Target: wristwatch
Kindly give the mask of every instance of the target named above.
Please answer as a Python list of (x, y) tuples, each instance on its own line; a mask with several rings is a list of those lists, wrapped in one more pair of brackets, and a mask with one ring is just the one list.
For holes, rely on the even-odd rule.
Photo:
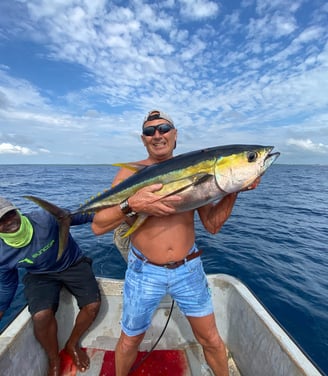
[(137, 213), (131, 209), (130, 205), (129, 207), (128, 198), (120, 203), (120, 208), (123, 213), (128, 217), (132, 217), (136, 215)]

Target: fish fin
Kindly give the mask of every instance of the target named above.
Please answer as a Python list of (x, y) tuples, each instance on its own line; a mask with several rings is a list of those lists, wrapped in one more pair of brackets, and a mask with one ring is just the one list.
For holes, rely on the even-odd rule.
[(133, 224), (129, 229), (122, 237), (123, 238), (125, 238), (132, 234), (135, 231), (145, 222), (148, 216), (145, 214), (138, 214), (138, 216), (134, 223)]
[(163, 183), (165, 184), (163, 188), (159, 191), (158, 191), (162, 196), (164, 193), (164, 197), (166, 197), (177, 194), (192, 186), (196, 186), (213, 177), (213, 175), (206, 173), (199, 173), (173, 181), (169, 183)]
[(72, 216), (70, 212), (55, 205), (47, 201), (42, 199), (35, 196), (22, 196), (25, 198), (32, 201), (47, 211), (55, 217), (58, 223), (59, 229), (59, 243), (58, 248), (57, 261), (60, 259), (67, 245), (69, 234), (69, 232)]
[(115, 163), (111, 165), (124, 168), (134, 171), (132, 172), (138, 172), (142, 170), (148, 166), (146, 165), (141, 164), (137, 163)]
[(203, 183), (209, 179), (211, 179), (213, 176), (213, 174), (205, 173), (198, 173), (200, 174), (196, 174), (195, 179), (193, 185), (196, 186)]

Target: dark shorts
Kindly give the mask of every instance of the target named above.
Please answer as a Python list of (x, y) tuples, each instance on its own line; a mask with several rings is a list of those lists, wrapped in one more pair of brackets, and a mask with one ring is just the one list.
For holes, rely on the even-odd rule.
[(91, 266), (92, 260), (86, 257), (83, 257), (65, 271), (45, 274), (35, 274), (27, 273), (22, 280), (25, 286), (24, 292), (31, 315), (43, 310), (51, 308), (56, 312), (59, 304), (60, 292), (63, 286), (76, 298), (79, 309), (89, 304), (101, 300), (99, 288)]

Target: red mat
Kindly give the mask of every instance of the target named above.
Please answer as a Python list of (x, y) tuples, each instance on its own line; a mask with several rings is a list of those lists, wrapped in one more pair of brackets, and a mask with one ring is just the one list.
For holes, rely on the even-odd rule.
[[(184, 376), (188, 366), (186, 357), (184, 351), (180, 350), (154, 350), (147, 358), (144, 362), (137, 367), (131, 376)], [(99, 350), (104, 353), (102, 368), (99, 376), (115, 376), (115, 370), (114, 351), (107, 351), (94, 349), (90, 350), (94, 353)], [(77, 368), (73, 363), (71, 358), (63, 349), (60, 354), (61, 358), (61, 376), (76, 376), (77, 372)], [(135, 365), (138, 365), (140, 360), (148, 353), (139, 351)]]

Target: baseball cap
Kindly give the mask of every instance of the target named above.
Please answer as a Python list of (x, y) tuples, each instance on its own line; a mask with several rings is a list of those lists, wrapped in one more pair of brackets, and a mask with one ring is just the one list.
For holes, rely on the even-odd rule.
[(0, 219), (7, 213), (12, 210), (16, 210), (17, 208), (10, 202), (2, 197), (0, 197)]
[(157, 119), (161, 119), (165, 120), (173, 126), (174, 126), (174, 123), (170, 116), (163, 112), (164, 111), (157, 110), (153, 110), (149, 112), (148, 113), (145, 117), (143, 123), (143, 127), (146, 122), (149, 121)]

